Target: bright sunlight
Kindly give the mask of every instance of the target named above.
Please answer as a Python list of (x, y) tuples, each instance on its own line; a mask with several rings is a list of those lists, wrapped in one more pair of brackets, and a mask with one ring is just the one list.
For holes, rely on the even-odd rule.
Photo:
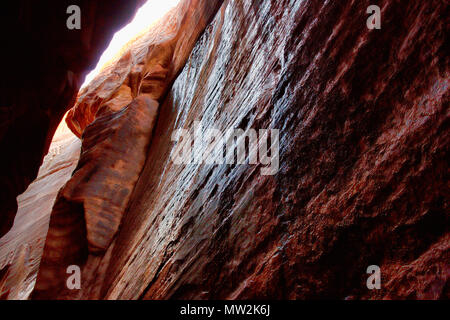
[(127, 43), (148, 28), (165, 14), (178, 4), (180, 0), (148, 0), (137, 12), (135, 18), (127, 25), (116, 33), (112, 39), (108, 47), (102, 55), (95, 69), (90, 72), (86, 77), (84, 82), (82, 88), (89, 84), (108, 62), (110, 62), (121, 50)]

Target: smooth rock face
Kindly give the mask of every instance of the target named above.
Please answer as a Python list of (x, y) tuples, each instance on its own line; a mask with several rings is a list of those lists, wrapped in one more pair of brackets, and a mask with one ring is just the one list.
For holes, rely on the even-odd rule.
[[(2, 48), (9, 48), (2, 51), (2, 76), (0, 88), (0, 149), (3, 155), (0, 159), (0, 204), (0, 237), (11, 229), (17, 210), (16, 197), (25, 191), (30, 183), (37, 177), (39, 168), (48, 149), (54, 133), (66, 111), (72, 107), (84, 75), (95, 66), (96, 61), (116, 31), (129, 20), (143, 3), (143, 0), (122, 0), (114, 1), (92, 0), (46, 0), (38, 1), (18, 0), (4, 3), (2, 7)], [(65, 12), (70, 5), (78, 5), (81, 10), (81, 30), (69, 30), (65, 24), (70, 15)]]
[(19, 208), (13, 228), (0, 240), (0, 299), (27, 299), (33, 289), (42, 255), (53, 205), (59, 190), (70, 177), (78, 162), (82, 142), (68, 129), (64, 121), (57, 130), (53, 139), (48, 153), (44, 159), (37, 178), (17, 200)]

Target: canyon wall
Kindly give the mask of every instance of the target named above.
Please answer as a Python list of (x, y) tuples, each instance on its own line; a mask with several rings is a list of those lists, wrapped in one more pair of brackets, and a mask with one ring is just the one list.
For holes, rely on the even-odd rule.
[[(437, 0), (415, 2), (388, 0), (376, 1), (381, 9), (381, 29), (367, 29), (367, 8), (372, 1), (228, 0), (223, 1), (185, 0), (150, 33), (137, 40), (130, 49), (79, 94), (78, 101), (67, 117), (67, 124), (82, 141), (81, 155), (76, 170), (55, 199), (33, 298), (78, 299), (368, 299), (441, 299), (450, 297), (448, 178), (449, 74), (446, 37), (449, 5)], [(198, 157), (209, 147), (207, 143), (173, 141), (176, 130), (184, 129), (194, 137), (203, 137), (213, 128), (224, 134), (229, 128), (258, 133), (258, 146), (249, 144), (245, 164), (209, 164)], [(249, 158), (261, 144), (260, 129), (279, 129), (279, 141), (270, 134), (270, 157), (279, 162), (268, 175), (260, 153), (256, 164)], [(66, 267), (75, 264), (82, 268), (81, 290), (68, 290)], [(369, 290), (366, 284), (370, 264), (381, 267), (381, 290)], [(184, 164), (173, 161), (182, 146), (191, 150), (191, 159)], [(233, 144), (232, 137), (221, 140)]]

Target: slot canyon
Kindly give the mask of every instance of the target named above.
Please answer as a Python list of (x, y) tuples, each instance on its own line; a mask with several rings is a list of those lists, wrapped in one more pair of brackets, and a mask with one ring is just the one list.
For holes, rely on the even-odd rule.
[[(5, 27), (0, 112), (0, 187), (0, 299), (121, 300), (159, 300), (334, 299), (345, 300), (388, 299), (448, 299), (450, 295), (449, 168), (449, 1), (363, 0), (181, 0), (129, 42), (84, 85), (83, 80), (94, 67), (116, 32), (131, 22), (145, 0), (111, 1), (34, 1), (18, 0), (3, 9)], [(222, 143), (235, 147), (237, 159), (239, 141), (243, 143), (244, 161), (211, 163), (201, 157), (211, 145), (173, 138), (180, 128), (195, 135), (196, 127), (204, 137), (209, 132), (223, 133)], [(72, 30), (66, 27), (68, 6), (77, 4), (81, 11), (81, 28)], [(382, 287), (372, 290), (367, 287), (368, 266), (379, 266)], [(81, 287), (74, 290), (67, 286), (68, 266), (80, 266)], [(381, 28), (368, 28), (368, 6), (377, 5), (381, 10)], [(182, 164), (173, 160), (185, 147), (193, 154)], [(234, 138), (224, 135), (230, 128), (247, 135)], [(276, 161), (276, 169), (262, 175), (273, 163), (264, 162), (264, 156)], [(267, 138), (269, 153), (260, 152), (263, 138)], [(249, 138), (253, 131), (258, 138), (254, 145)], [(272, 130), (269, 138), (259, 133)]]

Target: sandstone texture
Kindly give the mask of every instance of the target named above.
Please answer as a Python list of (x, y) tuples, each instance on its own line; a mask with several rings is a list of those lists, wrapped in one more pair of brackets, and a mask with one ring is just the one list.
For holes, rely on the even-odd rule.
[(65, 288), (66, 268), (71, 265), (83, 265), (88, 252), (94, 255), (101, 254), (109, 247), (119, 227), (123, 213), (127, 206), (136, 181), (142, 169), (156, 116), (158, 104), (155, 100), (143, 96), (136, 99), (128, 106), (117, 113), (105, 112), (87, 129), (83, 138), (82, 154), (73, 175), (59, 193), (53, 208), (37, 282), (35, 289), (35, 297), (46, 297), (41, 291), (57, 294), (59, 288)]
[[(146, 33), (129, 44), (124, 52), (81, 92), (67, 117), (67, 126), (82, 140), (81, 155), (75, 172), (58, 193), (50, 214), (49, 228), (32, 298), (72, 299), (448, 299), (450, 271), (449, 192), (449, 111), (448, 4), (437, 0), (424, 1), (388, 0), (375, 1), (381, 9), (381, 29), (368, 30), (366, 9), (373, 1), (265, 0), (184, 0)], [(173, 141), (173, 133), (180, 128), (193, 133), (196, 122), (201, 122), (200, 135), (213, 128), (223, 133), (232, 127), (244, 130), (279, 129), (279, 150), (271, 136), (272, 152), (279, 151), (279, 168), (273, 175), (262, 175), (263, 163), (252, 164), (246, 152), (246, 164), (210, 164), (200, 160), (178, 165), (173, 160), (180, 144)], [(66, 289), (66, 267), (74, 264), (82, 267), (82, 290)], [(37, 271), (35, 266), (26, 278), (23, 272), (4, 287), (29, 292), (31, 278)], [(367, 289), (367, 267), (375, 264), (381, 268), (381, 290)], [(207, 149), (205, 144), (192, 142), (192, 160)], [(19, 268), (29, 252), (23, 250), (9, 268)], [(32, 228), (32, 237), (42, 239), (43, 224)], [(21, 224), (31, 223), (28, 217)]]

